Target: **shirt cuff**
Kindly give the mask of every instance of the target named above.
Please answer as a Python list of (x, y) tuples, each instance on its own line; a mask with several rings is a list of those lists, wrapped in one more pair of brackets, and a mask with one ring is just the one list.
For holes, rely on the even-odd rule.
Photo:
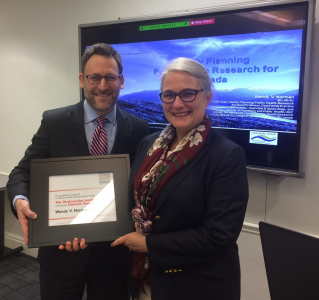
[(15, 202), (19, 199), (23, 199), (29, 202), (29, 199), (26, 197), (22, 195), (18, 195), (14, 197), (12, 202), (13, 204), (13, 206), (16, 210), (15, 206)]

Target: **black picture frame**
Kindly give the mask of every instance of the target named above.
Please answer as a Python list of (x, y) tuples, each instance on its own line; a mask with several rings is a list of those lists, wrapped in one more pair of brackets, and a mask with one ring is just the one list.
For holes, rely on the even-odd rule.
[[(34, 220), (30, 219), (28, 233), (29, 237), (28, 248), (33, 248), (45, 246), (63, 245), (68, 241), (72, 241), (76, 237), (80, 239), (84, 237), (86, 242), (91, 242), (112, 241), (132, 231), (133, 225), (131, 214), (131, 206), (129, 202), (129, 190), (128, 186), (130, 170), (130, 162), (128, 153), (119, 155), (93, 156), (41, 159), (35, 159), (31, 161), (30, 208), (39, 216)], [(49, 177), (52, 176), (100, 173), (113, 172), (115, 198), (117, 221), (55, 226), (49, 226)]]

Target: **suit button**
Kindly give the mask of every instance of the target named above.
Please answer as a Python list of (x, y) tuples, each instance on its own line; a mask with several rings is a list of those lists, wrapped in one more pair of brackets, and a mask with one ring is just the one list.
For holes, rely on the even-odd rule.
[(171, 269), (168, 271), (171, 273), (174, 271)]
[(160, 220), (161, 217), (159, 216), (155, 216), (155, 220)]
[(174, 272), (177, 272), (177, 269), (174, 269)]
[(168, 273), (168, 270), (165, 270), (165, 273)]
[(182, 272), (182, 269), (179, 269), (178, 272)]

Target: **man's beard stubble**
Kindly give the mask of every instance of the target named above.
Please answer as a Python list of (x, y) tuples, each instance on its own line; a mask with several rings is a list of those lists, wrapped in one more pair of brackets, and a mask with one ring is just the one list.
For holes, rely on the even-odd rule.
[[(90, 106), (96, 110), (102, 112), (106, 112), (110, 110), (112, 108), (114, 108), (116, 102), (119, 96), (120, 90), (121, 89), (117, 88), (117, 92), (112, 94), (110, 100), (108, 103), (111, 104), (106, 107), (98, 107), (95, 102), (94, 97), (93, 90), (89, 96), (89, 93), (87, 91), (85, 85), (83, 88), (85, 98)], [(106, 95), (109, 93), (100, 93), (97, 95)]]

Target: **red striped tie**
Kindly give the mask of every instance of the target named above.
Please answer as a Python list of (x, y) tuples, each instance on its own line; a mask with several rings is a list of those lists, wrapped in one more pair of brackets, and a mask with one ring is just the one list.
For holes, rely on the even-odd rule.
[(104, 124), (107, 120), (104, 116), (101, 116), (96, 119), (98, 123), (98, 125), (95, 130), (94, 133), (91, 146), (90, 155), (93, 156), (103, 155), (107, 155), (107, 151), (108, 145), (106, 132), (103, 126)]

